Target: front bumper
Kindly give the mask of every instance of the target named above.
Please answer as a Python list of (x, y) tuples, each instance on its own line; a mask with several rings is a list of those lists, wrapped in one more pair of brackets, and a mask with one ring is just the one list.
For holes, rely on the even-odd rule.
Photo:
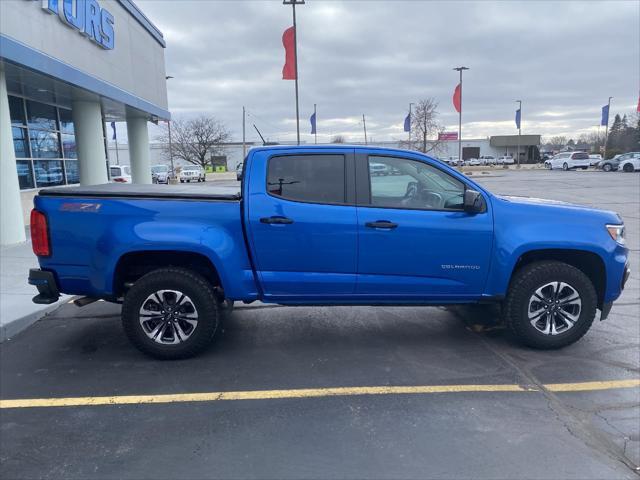
[[(624, 270), (621, 282), (620, 289), (621, 293), (623, 291), (631, 273), (631, 270), (628, 264), (625, 264)], [(601, 312), (600, 320), (605, 320), (608, 316), (610, 312), (614, 302), (607, 302), (602, 305)]]
[(39, 294), (33, 297), (32, 301), (37, 304), (51, 304), (57, 302), (60, 296), (59, 290), (54, 276), (52, 272), (46, 271), (39, 269), (30, 269), (29, 273), (28, 282), (30, 285), (34, 285), (38, 290)]

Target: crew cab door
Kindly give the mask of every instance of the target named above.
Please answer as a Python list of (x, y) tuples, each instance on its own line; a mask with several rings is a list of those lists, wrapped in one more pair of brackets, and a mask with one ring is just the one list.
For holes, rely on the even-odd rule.
[(463, 210), (463, 201), (466, 184), (460, 179), (420, 156), (392, 156), (358, 153), (356, 160), (359, 247), (357, 295), (388, 300), (436, 300), (475, 298), (483, 293), (489, 266), (493, 240), (493, 222), (490, 203), (486, 197), (487, 211), (471, 215)]
[(298, 151), (294, 154), (269, 150), (255, 152), (252, 158), (248, 181), (249, 191), (247, 206), (251, 248), (265, 298), (273, 300), (280, 299), (305, 303), (335, 299), (354, 293), (356, 276), (357, 228), (355, 200), (355, 170), (352, 149), (311, 150), (307, 154)]

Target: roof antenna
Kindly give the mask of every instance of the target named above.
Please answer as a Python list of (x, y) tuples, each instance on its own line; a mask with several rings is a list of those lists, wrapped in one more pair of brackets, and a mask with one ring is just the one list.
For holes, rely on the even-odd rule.
[(254, 129), (256, 130), (261, 139), (263, 143), (263, 146), (266, 146), (267, 144), (267, 143), (259, 130), (255, 124), (253, 124)]

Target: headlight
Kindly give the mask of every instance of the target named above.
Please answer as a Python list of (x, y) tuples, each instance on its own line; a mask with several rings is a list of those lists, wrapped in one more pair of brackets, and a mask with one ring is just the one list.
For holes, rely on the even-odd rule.
[(625, 245), (625, 230), (624, 225), (606, 225), (607, 230), (612, 239), (621, 245)]

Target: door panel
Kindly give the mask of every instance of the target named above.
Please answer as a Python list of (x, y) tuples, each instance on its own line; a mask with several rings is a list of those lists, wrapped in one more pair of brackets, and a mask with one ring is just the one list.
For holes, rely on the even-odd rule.
[[(345, 185), (354, 179), (352, 154), (339, 155), (341, 160), (337, 163), (335, 155), (290, 156), (284, 161), (272, 159), (263, 163), (264, 173), (259, 173), (252, 178), (268, 178), (266, 189), (253, 189), (250, 199), (249, 222), (257, 270), (264, 290), (265, 298), (276, 299), (293, 299), (297, 297), (330, 298), (353, 294), (355, 289), (356, 269), (357, 233), (356, 206), (346, 204), (349, 200)], [(315, 197), (320, 202), (327, 202), (336, 204), (312, 203)], [(306, 201), (296, 201), (284, 197), (302, 198)], [(337, 165), (342, 165), (342, 171), (336, 172)], [(332, 183), (323, 186), (322, 182)], [(336, 182), (342, 185), (337, 189)]]
[[(379, 298), (447, 299), (456, 297), (471, 298), (482, 294), (487, 276), (493, 241), (493, 223), (491, 211), (473, 215), (463, 212), (461, 203), (465, 185), (447, 172), (415, 159), (397, 157), (388, 159), (378, 156), (357, 156), (358, 231), (359, 242), (357, 294), (375, 296)], [(379, 164), (387, 164), (386, 175), (379, 175), (383, 170)], [(368, 183), (362, 180), (362, 176), (368, 176)], [(384, 228), (387, 223), (396, 226)]]

